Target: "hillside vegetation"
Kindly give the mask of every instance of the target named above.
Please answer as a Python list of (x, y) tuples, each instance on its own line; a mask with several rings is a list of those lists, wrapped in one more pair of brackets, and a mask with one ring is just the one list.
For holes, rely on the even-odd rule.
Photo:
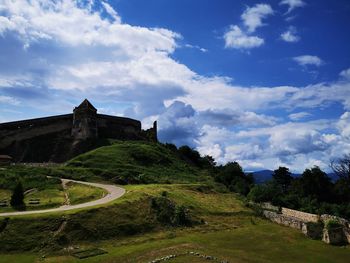
[(82, 169), (90, 174), (101, 177), (106, 180), (110, 180), (119, 184), (142, 183), (184, 183), (210, 180), (205, 171), (200, 170), (194, 165), (183, 160), (177, 152), (168, 148), (161, 144), (138, 141), (115, 141), (113, 145), (101, 147), (78, 156), (67, 162), (65, 169), (80, 168), (75, 170), (76, 173), (81, 173)]

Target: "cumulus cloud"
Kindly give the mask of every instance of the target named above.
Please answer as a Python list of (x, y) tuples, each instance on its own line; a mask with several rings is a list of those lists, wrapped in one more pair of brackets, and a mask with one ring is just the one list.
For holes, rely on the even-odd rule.
[(247, 7), (246, 9), (241, 16), (241, 18), (243, 21), (244, 25), (248, 28), (248, 32), (252, 33), (253, 32), (259, 27), (263, 26), (264, 25), (262, 21), (264, 19), (273, 14), (273, 10), (269, 4), (256, 4), (255, 6), (251, 7)]
[(245, 49), (249, 49), (253, 48), (258, 47), (264, 44), (264, 39), (261, 38), (256, 36), (250, 36), (246, 34), (236, 25), (231, 25), (229, 31), (228, 31), (224, 34), (225, 46), (226, 48)]
[(305, 2), (304, 2), (301, 0), (283, 0), (278, 4), (282, 5), (286, 5), (288, 6), (288, 10), (286, 14), (290, 13), (292, 11), (297, 8), (305, 6)]
[[(141, 52), (145, 50), (160, 50), (168, 52), (172, 52), (176, 46), (175, 41), (180, 35), (167, 29), (157, 28), (152, 29), (141, 27), (135, 27), (125, 24), (121, 24), (121, 20), (116, 11), (107, 2), (102, 2), (104, 9), (114, 18), (112, 22), (102, 17), (100, 13), (87, 8), (88, 2), (81, 1), (77, 2), (68, 0), (52, 1), (38, 0), (40, 1), (16, 1), (4, 0), (0, 6), (0, 10), (7, 15), (1, 17), (2, 21), (1, 32), (10, 31), (15, 31), (27, 46), (40, 40), (54, 40), (59, 41), (65, 44), (76, 46), (83, 45), (97, 45), (121, 47), (133, 54)], [(142, 41), (142, 45), (135, 44)]]
[(163, 113), (158, 117), (159, 127), (159, 136), (160, 140), (174, 143), (178, 145), (186, 145), (195, 146), (195, 141), (198, 136), (199, 138), (200, 131), (198, 130), (195, 118), (194, 119), (195, 111), (191, 105), (186, 105), (184, 102), (176, 101), (165, 109)]
[(296, 34), (297, 32), (296, 33), (296, 28), (292, 26), (290, 26), (287, 31), (283, 32), (281, 35), (281, 39), (285, 41), (286, 42), (294, 43), (299, 41), (300, 39), (300, 37)]
[(313, 65), (318, 67), (324, 64), (324, 62), (317, 56), (307, 55), (303, 55), (301, 56), (293, 57), (293, 60), (298, 63), (298, 64), (302, 66)]

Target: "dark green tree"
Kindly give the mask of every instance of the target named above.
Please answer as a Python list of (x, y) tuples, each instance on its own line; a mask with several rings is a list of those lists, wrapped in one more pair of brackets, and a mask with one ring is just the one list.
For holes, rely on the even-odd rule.
[(216, 175), (215, 180), (227, 186), (231, 191), (246, 195), (249, 193), (250, 189), (253, 185), (253, 179), (251, 175), (246, 175), (243, 171), (242, 167), (240, 166), (238, 162), (230, 162), (226, 164), (226, 165), (219, 168), (219, 173)]
[(283, 193), (286, 193), (293, 179), (290, 172), (289, 173), (289, 168), (285, 167), (279, 167), (278, 169), (274, 170), (274, 172), (272, 176), (273, 178), (274, 183), (275, 183), (281, 187)]
[(315, 199), (320, 202), (325, 201), (329, 201), (333, 197), (331, 197), (333, 185), (330, 179), (325, 172), (324, 172), (318, 167), (316, 166), (312, 168), (305, 170), (300, 178), (298, 183), (300, 188), (301, 196), (308, 197)]
[(13, 193), (11, 197), (10, 203), (13, 208), (20, 209), (24, 209), (25, 206), (24, 201), (24, 194), (23, 187), (21, 183), (22, 182), (18, 182), (15, 187), (13, 191)]

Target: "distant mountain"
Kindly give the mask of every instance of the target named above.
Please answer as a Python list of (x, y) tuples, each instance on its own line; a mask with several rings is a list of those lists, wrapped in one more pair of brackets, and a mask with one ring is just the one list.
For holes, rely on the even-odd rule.
[[(254, 177), (255, 181), (255, 183), (260, 184), (265, 182), (271, 179), (272, 179), (273, 171), (271, 170), (259, 170), (261, 171), (257, 171), (253, 172)], [(327, 173), (328, 177), (330, 177), (332, 182), (334, 182), (339, 178), (333, 173)], [(302, 175), (300, 174), (296, 174), (292, 173), (293, 178), (294, 177), (298, 177)]]

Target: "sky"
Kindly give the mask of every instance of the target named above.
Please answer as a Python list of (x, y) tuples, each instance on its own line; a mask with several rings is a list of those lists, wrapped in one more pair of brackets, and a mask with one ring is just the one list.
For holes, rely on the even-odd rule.
[(273, 1), (189, 0), (76, 0), (35, 0), (0, 0), (0, 122), (4, 122), (69, 113), (87, 97), (100, 113), (140, 119), (144, 128), (149, 128), (154, 120), (158, 121), (159, 141), (174, 143), (178, 146), (186, 144), (196, 149), (203, 155), (212, 155), (219, 164), (237, 160), (247, 171), (276, 168), (286, 166), (296, 173), (316, 165), (328, 172), (330, 160), (350, 152), (350, 0), (277, 0)]

